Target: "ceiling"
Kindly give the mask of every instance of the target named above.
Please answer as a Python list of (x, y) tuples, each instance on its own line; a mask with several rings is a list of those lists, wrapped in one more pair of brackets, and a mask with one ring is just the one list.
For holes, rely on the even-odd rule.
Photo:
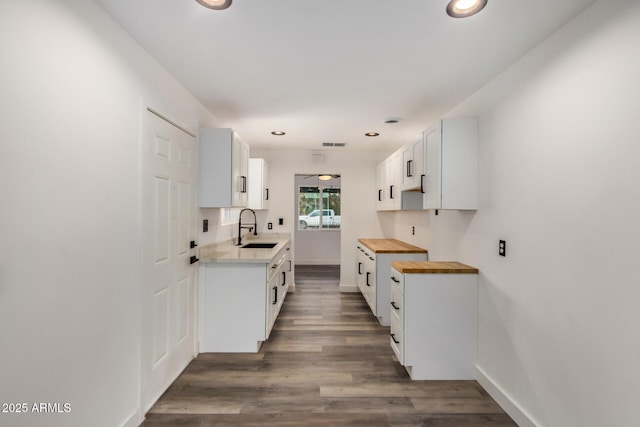
[[(222, 127), (232, 127), (255, 149), (322, 149), (322, 142), (347, 143), (347, 147), (332, 150), (390, 150), (405, 143), (480, 88), (595, 0), (490, 0), (484, 11), (466, 19), (452, 19), (445, 12), (448, 0), (235, 0), (229, 9), (219, 11), (206, 9), (193, 0), (96, 0), (127, 32), (214, 114)], [(391, 117), (401, 121), (393, 126), (383, 122)], [(285, 130), (286, 136), (271, 136), (273, 130)], [(377, 132), (381, 135), (374, 138), (363, 136), (367, 132)]]

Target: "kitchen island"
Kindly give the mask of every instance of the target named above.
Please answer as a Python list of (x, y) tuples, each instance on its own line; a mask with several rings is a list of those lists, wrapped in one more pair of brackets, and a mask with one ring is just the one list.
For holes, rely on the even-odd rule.
[(199, 251), (201, 265), (199, 271), (199, 311), (198, 322), (200, 352), (257, 352), (263, 342), (267, 340), (284, 301), (290, 285), (293, 285), (293, 266), (289, 234), (264, 234), (258, 239), (245, 240), (245, 244), (258, 244), (274, 243), (273, 247), (249, 248), (235, 246), (231, 241), (202, 247)]

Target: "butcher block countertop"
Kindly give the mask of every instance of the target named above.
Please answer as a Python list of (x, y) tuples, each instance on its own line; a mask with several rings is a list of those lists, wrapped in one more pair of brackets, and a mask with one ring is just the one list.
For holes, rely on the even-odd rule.
[(443, 261), (439, 262), (431, 261), (393, 261), (391, 264), (392, 267), (402, 274), (477, 274), (479, 269), (454, 261)]
[(396, 239), (385, 239), (361, 238), (357, 241), (375, 253), (427, 253), (427, 250), (407, 243)]

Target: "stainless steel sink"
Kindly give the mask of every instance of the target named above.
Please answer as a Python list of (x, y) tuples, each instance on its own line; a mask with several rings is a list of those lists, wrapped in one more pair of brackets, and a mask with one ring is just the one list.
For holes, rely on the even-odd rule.
[(256, 242), (254, 243), (249, 243), (242, 246), (240, 247), (243, 248), (266, 249), (270, 249), (276, 246), (278, 244), (276, 243), (260, 243)]

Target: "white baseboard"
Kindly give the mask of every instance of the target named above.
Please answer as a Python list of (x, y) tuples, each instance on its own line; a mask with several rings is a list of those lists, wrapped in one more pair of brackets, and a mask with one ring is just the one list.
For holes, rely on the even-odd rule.
[(340, 292), (344, 292), (347, 293), (352, 292), (350, 293), (359, 292), (357, 285), (353, 284), (346, 284), (340, 283), (339, 288)]
[(137, 427), (144, 421), (144, 417), (140, 417), (140, 411), (136, 409), (122, 425), (122, 427)]
[(538, 425), (528, 413), (507, 393), (489, 377), (483, 369), (476, 365), (476, 379), (480, 384), (488, 393), (520, 427), (538, 427)]
[(340, 259), (301, 259), (296, 257), (295, 264), (298, 265), (340, 265)]

